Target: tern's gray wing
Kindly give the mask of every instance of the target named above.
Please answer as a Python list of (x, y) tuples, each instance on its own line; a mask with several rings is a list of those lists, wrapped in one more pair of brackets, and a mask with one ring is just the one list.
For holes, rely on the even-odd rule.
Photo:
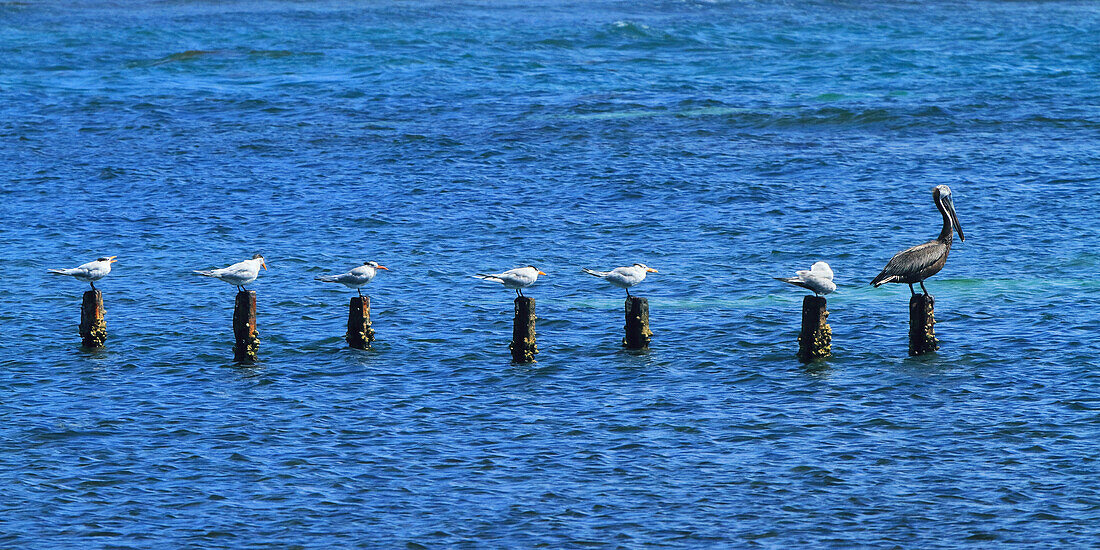
[(779, 281), (788, 283), (797, 286), (811, 290), (814, 290), (800, 277), (772, 277)]

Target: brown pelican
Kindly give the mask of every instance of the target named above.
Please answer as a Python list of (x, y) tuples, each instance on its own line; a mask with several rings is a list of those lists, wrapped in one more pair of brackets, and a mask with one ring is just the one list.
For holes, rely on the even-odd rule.
[(926, 296), (928, 292), (924, 286), (923, 280), (939, 272), (944, 266), (951, 248), (953, 237), (952, 230), (957, 231), (962, 242), (966, 240), (959, 224), (953, 203), (950, 188), (945, 185), (939, 185), (933, 188), (933, 199), (943, 218), (943, 226), (939, 236), (935, 239), (900, 252), (894, 255), (880, 274), (871, 281), (871, 285), (877, 287), (886, 283), (908, 283), (914, 296), (913, 283), (919, 283)]

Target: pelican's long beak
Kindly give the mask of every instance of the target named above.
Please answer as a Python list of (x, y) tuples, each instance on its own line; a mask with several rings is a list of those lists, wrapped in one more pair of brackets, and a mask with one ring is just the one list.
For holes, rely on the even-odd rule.
[(547, 274), (541, 271), (537, 271), (537, 274), (540, 275), (546, 276)]
[(266, 269), (267, 271), (266, 263), (262, 258), (261, 261), (261, 265), (265, 271)]
[(113, 256), (109, 257), (109, 263), (115, 263), (119, 260), (115, 259), (118, 257), (116, 256)]
[(944, 205), (951, 219), (954, 228), (958, 233), (961, 241), (965, 241), (965, 237), (958, 220), (952, 198), (948, 196), (943, 199)]
[(378, 265), (376, 268), (376, 269), (389, 270), (389, 268), (381, 265)]
[(658, 273), (658, 270), (648, 267), (647, 267), (645, 271), (651, 273)]

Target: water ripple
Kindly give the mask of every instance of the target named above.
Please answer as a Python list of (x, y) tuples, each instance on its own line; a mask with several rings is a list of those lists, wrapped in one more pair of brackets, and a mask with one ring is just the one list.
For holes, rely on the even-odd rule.
[[(0, 238), (8, 268), (0, 296), (0, 374), (6, 546), (469, 547), (1084, 547), (1098, 536), (1096, 363), (1095, 230), (1097, 152), (1083, 136), (1097, 128), (1095, 10), (1082, 3), (884, 4), (710, 2), (494, 4), (334, 2), (151, 5), (0, 3)], [(871, 289), (867, 283), (892, 253), (934, 235), (940, 221), (928, 189), (951, 184), (967, 237), (929, 287), (936, 295), (940, 353), (914, 359), (906, 355), (907, 288)], [(841, 288), (829, 298), (834, 337), (832, 358), (806, 367), (794, 361), (801, 294), (770, 279), (819, 259), (831, 261)], [(263, 252), (271, 268), (258, 280), (260, 363), (245, 367), (231, 363), (231, 287), (189, 272), (236, 261)], [(527, 292), (537, 298), (539, 362), (520, 366), (509, 361), (513, 294), (468, 275), (533, 263), (550, 274)], [(103, 350), (80, 350), (76, 327), (82, 282), (47, 277), (44, 271), (108, 253), (121, 260), (103, 288), (110, 339)], [(661, 270), (634, 291), (650, 299), (654, 346), (644, 353), (621, 350), (622, 292), (578, 271), (638, 261)], [(371, 259), (391, 267), (368, 287), (377, 339), (371, 351), (345, 347), (347, 289), (316, 285), (312, 279)]]

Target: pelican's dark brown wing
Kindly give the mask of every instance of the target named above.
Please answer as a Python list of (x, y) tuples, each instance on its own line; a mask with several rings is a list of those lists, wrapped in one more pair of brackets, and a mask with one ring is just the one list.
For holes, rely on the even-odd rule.
[(886, 283), (918, 283), (940, 271), (945, 264), (950, 248), (950, 244), (934, 240), (905, 250), (894, 255), (879, 275), (870, 284), (876, 287)]

